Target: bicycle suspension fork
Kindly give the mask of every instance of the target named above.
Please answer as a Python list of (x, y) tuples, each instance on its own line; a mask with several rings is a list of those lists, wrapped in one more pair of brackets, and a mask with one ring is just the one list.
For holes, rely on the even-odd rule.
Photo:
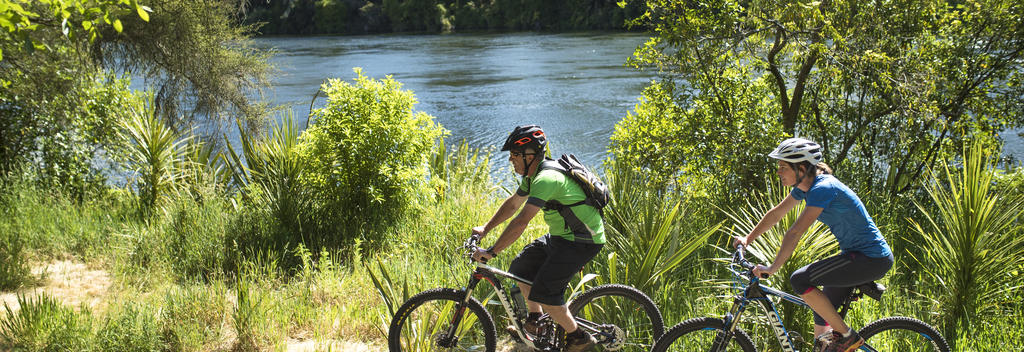
[(725, 351), (739, 323), (740, 319), (750, 300), (742, 296), (738, 295), (734, 297), (734, 303), (724, 318), (724, 330), (717, 334), (710, 350), (713, 352), (720, 352)]

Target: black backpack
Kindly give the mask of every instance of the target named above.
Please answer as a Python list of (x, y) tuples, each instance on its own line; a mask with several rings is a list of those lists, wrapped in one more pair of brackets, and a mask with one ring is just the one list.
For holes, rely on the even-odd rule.
[(563, 155), (559, 159), (553, 160), (545, 160), (541, 165), (541, 169), (552, 169), (557, 170), (568, 176), (576, 182), (581, 188), (586, 196), (585, 200), (572, 204), (564, 205), (570, 207), (585, 204), (592, 206), (603, 214), (602, 209), (608, 205), (611, 199), (611, 195), (609, 187), (586, 167), (572, 154)]

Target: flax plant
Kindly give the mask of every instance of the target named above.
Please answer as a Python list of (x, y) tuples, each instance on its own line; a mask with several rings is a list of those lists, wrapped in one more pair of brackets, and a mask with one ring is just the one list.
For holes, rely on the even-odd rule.
[(638, 171), (610, 163), (608, 182), (612, 192), (612, 201), (609, 208), (605, 209), (605, 229), (610, 232), (609, 245), (611, 252), (608, 265), (609, 278), (612, 282), (628, 284), (645, 292), (654, 292), (665, 280), (669, 274), (687, 264), (686, 260), (692, 253), (706, 244), (708, 238), (721, 227), (722, 223), (705, 225), (689, 222), (690, 211), (681, 199), (666, 195), (655, 187)]
[(1019, 292), (1021, 287), (1018, 272), (1020, 259), (1024, 254), (1024, 237), (1020, 236), (1021, 213), (1024, 209), (1024, 198), (1021, 194), (992, 188), (995, 172), (991, 157), (978, 142), (963, 154), (965, 164), (959, 170), (945, 165), (941, 172), (933, 172), (932, 180), (925, 187), (933, 203), (932, 208), (915, 203), (924, 215), (924, 222), (908, 219), (921, 239), (917, 250), (910, 254), (923, 270), (926, 284), (921, 291), (937, 304), (939, 319), (944, 336), (951, 342), (957, 341), (959, 337), (972, 336), (973, 329), (982, 326), (987, 317), (1000, 315), (1002, 307), (1012, 306), (1019, 297), (1014, 298), (1008, 293)]
[(292, 115), (288, 113), (282, 120), (272, 125), (270, 136), (262, 137), (246, 133), (242, 121), (237, 122), (242, 150), (242, 155), (238, 154), (230, 143), (226, 144), (228, 153), (223, 157), (228, 166), (230, 178), (246, 200), (253, 201), (268, 208), (282, 224), (298, 225), (299, 232), (302, 233), (300, 216), (304, 203), (299, 180), (306, 168), (297, 151), (299, 128), (294, 124)]
[(174, 130), (156, 114), (152, 94), (148, 94), (144, 106), (136, 106), (128, 119), (124, 121), (119, 131), (119, 135), (125, 146), (123, 158), (125, 159), (128, 169), (136, 175), (139, 197), (144, 212), (151, 211), (172, 193), (176, 192), (180, 180), (185, 176), (184, 172), (187, 161), (187, 145), (192, 139), (192, 135), (182, 135)]

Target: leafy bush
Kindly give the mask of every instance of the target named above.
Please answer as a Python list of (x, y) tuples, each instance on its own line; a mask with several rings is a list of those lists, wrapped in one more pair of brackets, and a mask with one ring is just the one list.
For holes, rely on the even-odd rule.
[(765, 163), (763, 155), (771, 150), (782, 139), (781, 125), (764, 119), (774, 113), (766, 91), (767, 85), (765, 81), (745, 82), (746, 72), (727, 69), (728, 76), (722, 79), (720, 97), (690, 97), (679, 95), (672, 82), (654, 83), (643, 91), (642, 100), (626, 117), (616, 124), (608, 150), (619, 167), (632, 167), (643, 171), (655, 185), (679, 192), (711, 192), (712, 200), (721, 205), (743, 198), (744, 192), (759, 185), (770, 165)]
[(88, 192), (102, 187), (104, 181), (103, 166), (104, 148), (113, 145), (116, 138), (116, 124), (139, 99), (128, 88), (129, 80), (88, 70), (79, 71), (48, 62), (35, 67), (33, 63), (23, 62), (32, 66), (25, 70), (5, 69), (0, 78), (14, 76), (13, 85), (0, 87), (0, 172), (14, 171), (24, 163), (28, 163), (38, 171), (37, 175), (43, 184), (64, 186), (75, 200), (84, 200)]
[(34, 298), (18, 295), (18, 303), (21, 309), (16, 312), (5, 303), (4, 306), (6, 313), (5, 319), (0, 320), (0, 349), (9, 350), (48, 351), (78, 351), (89, 350), (93, 342), (92, 325), (93, 321), (90, 312), (83, 307), (81, 313), (64, 305), (56, 299), (44, 293)]
[(365, 77), (360, 69), (356, 68), (357, 77), (353, 85), (333, 78), (320, 88), (327, 94), (326, 106), (313, 112), (312, 125), (302, 134), (299, 148), (302, 159), (310, 166), (300, 180), (310, 195), (313, 211), (312, 216), (324, 240), (349, 242), (357, 236), (359, 230), (372, 228), (378, 231), (398, 218), (416, 198), (425, 193), (429, 152), (437, 139), (448, 132), (433, 121), (433, 117), (422, 112), (412, 111), (416, 100), (412, 92), (401, 90), (401, 84), (389, 77), (383, 80), (376, 80)]

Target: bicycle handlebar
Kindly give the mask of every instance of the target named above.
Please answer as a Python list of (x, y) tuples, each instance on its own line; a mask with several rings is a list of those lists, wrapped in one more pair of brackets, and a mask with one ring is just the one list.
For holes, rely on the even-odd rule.
[[(472, 263), (473, 254), (479, 249), (478, 243), (479, 244), (482, 238), (477, 234), (473, 234), (463, 243), (465, 244), (461, 247), (466, 250), (465, 256), (470, 258)], [(485, 263), (488, 261), (482, 258), (481, 263)]]
[[(750, 277), (754, 276), (752, 272), (755, 266), (755, 265), (749, 262), (745, 257), (745, 246), (741, 245), (736, 245), (736, 251), (733, 256), (733, 262), (737, 264), (746, 269)], [(766, 278), (769, 276), (766, 274), (762, 274), (760, 278)]]

